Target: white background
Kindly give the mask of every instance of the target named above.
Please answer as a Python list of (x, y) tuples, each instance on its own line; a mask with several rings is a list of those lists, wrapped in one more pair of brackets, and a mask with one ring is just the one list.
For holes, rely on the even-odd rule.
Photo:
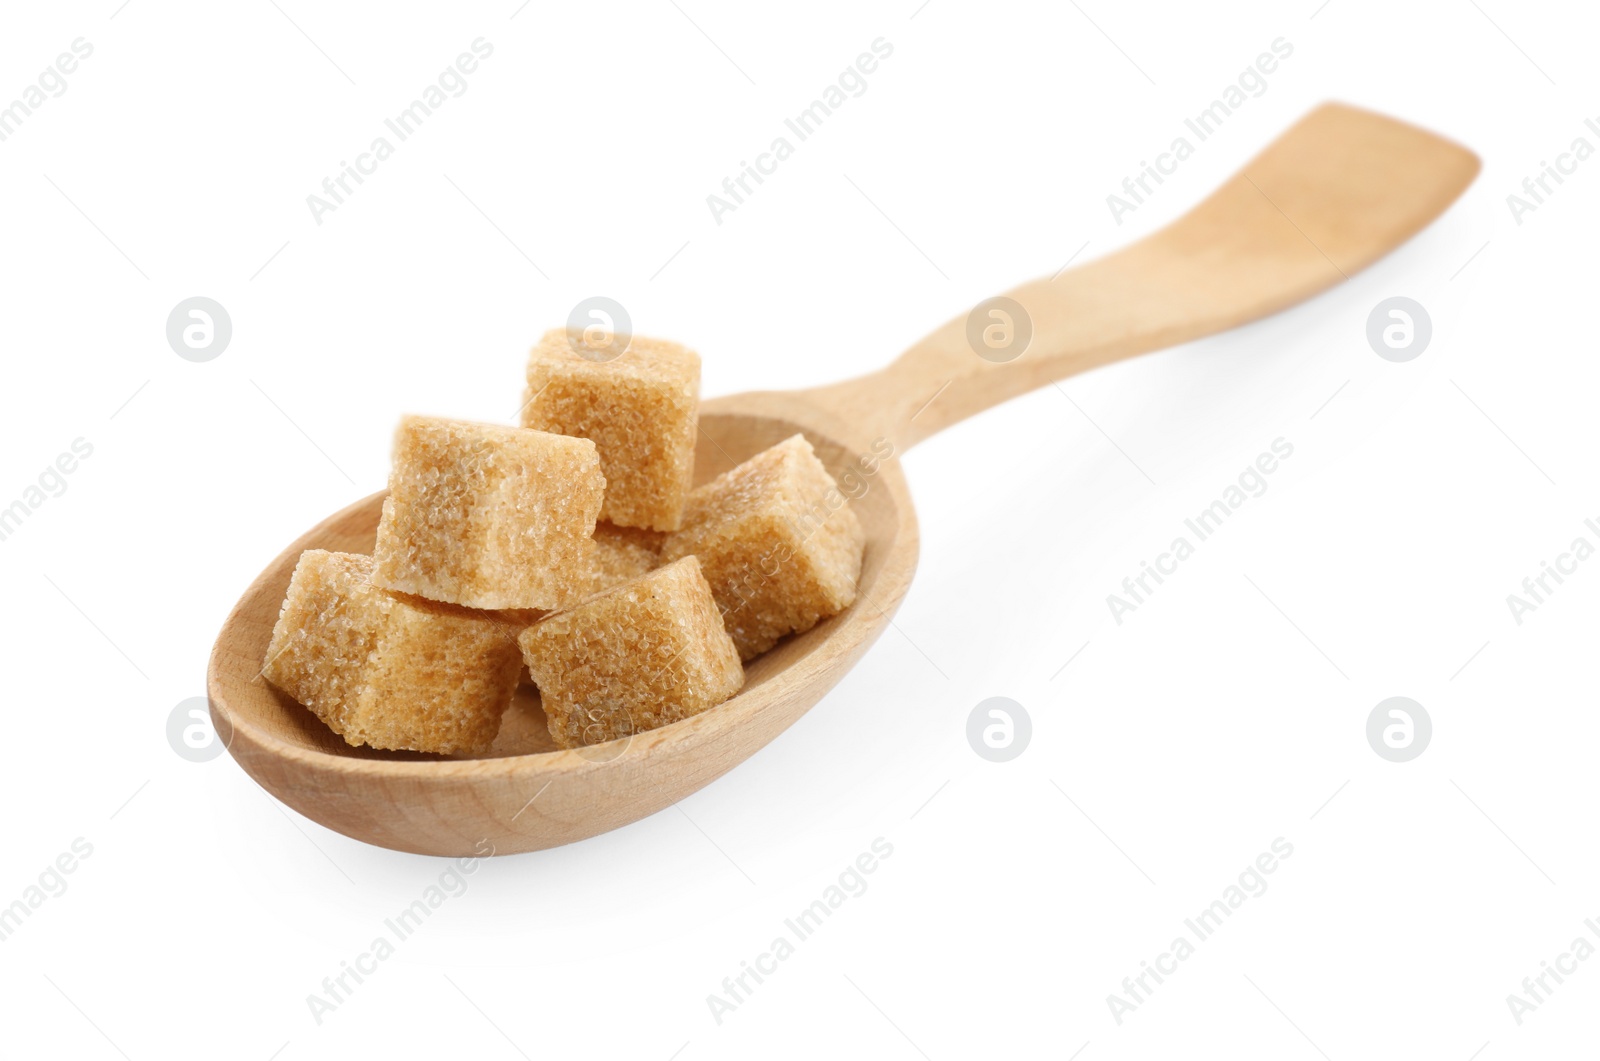
[[(4, 1053), (112, 1058), (425, 1056), (814, 1057), (1548, 1057), (1593, 1043), (1600, 961), (1589, 960), (1518, 1026), (1505, 999), (1600, 916), (1593, 641), (1600, 563), (1587, 563), (1519, 626), (1505, 600), (1597, 518), (1593, 245), (1600, 163), (1592, 159), (1518, 225), (1505, 199), (1599, 117), (1592, 13), (1574, 2), (1039, 3), (571, 4), (340, 5), (99, 0), (95, 4), (11, 6), (0, 34), (0, 102), (13, 98), (79, 36), (94, 53), (0, 148), (5, 379), (0, 504), (10, 504), (78, 437), (94, 452), (1, 548), (8, 704), (0, 906), (17, 898), (79, 836), (94, 852), (0, 949)], [(404, 410), (507, 421), (517, 406), (525, 348), (584, 296), (619, 298), (639, 329), (697, 347), (707, 395), (811, 385), (869, 370), (983, 297), (1134, 240), (1184, 211), (1305, 110), (1330, 97), (1380, 109), (1461, 140), (1484, 157), (1483, 175), (1449, 214), (1392, 257), (1305, 306), (1234, 333), (1046, 388), (931, 439), (903, 459), (923, 521), (922, 569), (894, 627), (845, 682), (775, 744), (677, 809), (567, 849), (493, 860), (320, 1025), (306, 1003), (448, 864), (364, 846), (283, 810), (225, 757), (195, 765), (167, 746), (168, 713), (202, 689), (210, 641), (248, 580), (305, 527), (384, 483), (392, 424)], [(1105, 598), (1280, 436), (1295, 455), (1146, 605), (1116, 624)], [(1116, 225), (1105, 200), (1279, 36), (1294, 53), (1147, 203)], [(1105, 1002), (1279, 836), (1295, 853), (1195, 956), (1119, 1025)], [(894, 54), (745, 204), (716, 223), (705, 200), (880, 36)], [(480, 36), (494, 55), (337, 210), (314, 222), (305, 200)], [(846, 905), (719, 1025), (706, 1002), (879, 836), (894, 852)], [(1363, 337), (1368, 311), (1392, 294), (1418, 299), (1434, 321), (1431, 346), (1404, 365), (1379, 359)], [(217, 361), (180, 361), (163, 334), (172, 306), (200, 294), (227, 307), (235, 335)], [(1364, 737), (1374, 704), (1413, 696), (1433, 717), (1433, 743), (1412, 763), (1384, 762)], [(1026, 706), (1034, 736), (1012, 763), (982, 761), (964, 737), (972, 706), (1000, 694)]]

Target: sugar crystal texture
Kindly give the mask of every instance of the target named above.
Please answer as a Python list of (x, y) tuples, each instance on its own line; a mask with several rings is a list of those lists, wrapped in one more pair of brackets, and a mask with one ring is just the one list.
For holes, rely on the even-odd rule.
[(639, 528), (621, 527), (602, 521), (596, 527), (593, 537), (595, 545), (591, 555), (591, 579), (589, 583), (589, 595), (601, 592), (615, 585), (650, 572), (662, 564), (660, 556), (665, 534)]
[(601, 518), (618, 525), (668, 531), (679, 528), (684, 501), (692, 482), (699, 405), (700, 361), (696, 353), (672, 342), (628, 336), (626, 349), (618, 355), (585, 344), (584, 337), (558, 328), (546, 333), (530, 355), (522, 423), (527, 428), (590, 439), (597, 446), (607, 484)]
[[(665, 534), (637, 528), (623, 528), (601, 521), (596, 527), (584, 581), (585, 597), (594, 595), (622, 582), (638, 577), (660, 566), (660, 550)], [(518, 633), (551, 613), (535, 609), (517, 609), (487, 612)], [(533, 679), (524, 665), (521, 682), (532, 685)]]
[(725, 701), (742, 687), (744, 674), (737, 651), (725, 628), (696, 558), (687, 557), (588, 599), (572, 609), (551, 615), (523, 632), (519, 638), (523, 657), (539, 689), (552, 738), (565, 749), (597, 744), (653, 729), (697, 714)]
[(480, 609), (556, 609), (574, 602), (589, 593), (594, 529), (606, 486), (594, 444), (587, 440), (519, 428), (408, 415), (397, 430), (389, 490), (376, 536), (374, 582), (384, 588)]
[(683, 528), (669, 537), (663, 548), (664, 562), (691, 554), (698, 557), (741, 658), (748, 660), (772, 647), (784, 634), (807, 631), (823, 618), (834, 615), (854, 603), (865, 541), (864, 531), (845, 497), (804, 436), (796, 434), (693, 491), (687, 501)]
[(301, 554), (269, 646), (263, 676), (305, 706), (348, 743), (383, 749), (446, 753), (481, 753), (491, 746), (516, 687), (521, 662), (514, 631), (488, 616), (459, 607), (390, 593), (371, 584), (372, 558), (312, 549)]

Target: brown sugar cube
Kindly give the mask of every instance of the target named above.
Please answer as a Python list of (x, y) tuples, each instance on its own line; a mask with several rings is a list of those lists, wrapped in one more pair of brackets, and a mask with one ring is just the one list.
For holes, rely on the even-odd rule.
[[(601, 518), (618, 525), (668, 531), (679, 528), (684, 500), (691, 487), (698, 418), (700, 366), (698, 354), (674, 343), (636, 336), (628, 337), (626, 349), (612, 357), (613, 347), (586, 346), (584, 337), (561, 328), (547, 332), (530, 354), (522, 422), (524, 427), (589, 439), (597, 445), (607, 485)], [(613, 336), (618, 345), (625, 337)]]
[(597, 744), (653, 729), (705, 711), (734, 695), (743, 686), (744, 674), (735, 646), (725, 630), (710, 589), (695, 558), (688, 557), (602, 593), (569, 610), (552, 615), (524, 631), (519, 639), (525, 661), (539, 689), (552, 738), (565, 749)]
[(488, 750), (499, 730), (502, 716), (512, 700), (521, 663), (513, 631), (490, 617), (460, 607), (392, 594), (371, 584), (372, 558), (312, 549), (301, 554), (269, 646), (263, 676), (305, 706), (348, 743), (383, 749), (465, 754)]
[(373, 581), (383, 588), (480, 609), (554, 609), (573, 603), (588, 592), (587, 569), (593, 546), (591, 540), (606, 484), (594, 444), (588, 440), (511, 427), (408, 415), (398, 428), (389, 488), (377, 534)]
[(593, 537), (595, 547), (591, 555), (591, 580), (589, 586), (589, 595), (595, 594), (656, 569), (661, 563), (660, 554), (665, 535), (661, 533), (639, 528), (619, 527), (603, 521), (597, 524)]
[(865, 539), (864, 531), (842, 493), (803, 435), (796, 434), (693, 491), (687, 502), (683, 529), (669, 537), (662, 550), (665, 562), (692, 554), (698, 557), (742, 659), (750, 660), (790, 632), (802, 632), (854, 603)]
[[(644, 529), (619, 527), (602, 521), (596, 525), (585, 582), (585, 597), (593, 595), (653, 570), (660, 565), (660, 550), (665, 534)], [(534, 609), (520, 609), (488, 612), (517, 634), (551, 613)], [(523, 665), (521, 683), (534, 684), (531, 675)]]
[[(509, 610), (487, 611), (482, 613), (496, 622), (514, 639), (525, 629), (552, 613), (548, 611), (536, 609), (507, 609)], [(532, 679), (525, 665), (521, 663), (519, 667), (518, 685), (533, 685)]]

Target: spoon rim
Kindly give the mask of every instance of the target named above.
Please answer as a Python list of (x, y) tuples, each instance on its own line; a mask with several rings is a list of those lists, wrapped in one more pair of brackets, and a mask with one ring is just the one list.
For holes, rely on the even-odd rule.
[[(828, 681), (807, 707), (815, 705), (854, 665), (838, 668), (836, 657), (863, 654), (888, 625), (908, 589), (918, 561), (920, 535), (907, 481), (896, 459), (879, 464), (874, 489), (886, 489), (892, 507), (887, 545), (881, 537), (875, 547), (887, 550), (881, 563), (869, 571), (865, 564), (856, 600), (843, 612), (822, 622), (837, 624), (812, 647), (756, 686), (696, 715), (631, 736), (622, 752), (608, 759), (592, 758), (582, 749), (560, 749), (472, 759), (443, 758), (424, 760), (373, 758), (338, 749), (307, 747), (272, 732), (230, 700), (239, 680), (228, 672), (231, 655), (250, 634), (241, 624), (265, 593), (279, 602), (301, 552), (318, 547), (332, 526), (382, 504), (386, 489), (370, 494), (324, 517), (273, 558), (244, 590), (223, 621), (208, 661), (207, 690), (213, 724), (231, 756), (241, 740), (257, 752), (300, 768), (334, 774), (445, 781), (469, 778), (488, 779), (523, 773), (574, 775), (639, 766), (647, 770), (650, 757), (685, 745), (710, 743), (754, 716), (777, 707), (797, 690)], [(777, 416), (767, 409), (741, 409), (727, 398), (706, 403), (702, 414), (763, 419), (791, 424), (817, 442), (849, 453), (858, 448), (808, 424), (801, 417)], [(889, 585), (890, 599), (869, 596), (863, 591)], [(250, 682), (271, 683), (259, 672)]]

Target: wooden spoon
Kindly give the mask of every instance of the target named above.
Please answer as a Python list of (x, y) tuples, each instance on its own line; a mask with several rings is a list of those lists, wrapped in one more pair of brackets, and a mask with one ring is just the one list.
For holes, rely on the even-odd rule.
[(1259, 319), (1334, 285), (1401, 244), (1442, 212), (1475, 179), (1480, 163), (1473, 153), (1424, 131), (1347, 105), (1327, 104), (1310, 113), (1200, 205), (1165, 229), (1105, 258), (1013, 290), (1010, 308), (985, 305), (933, 332), (887, 368), (859, 379), (798, 393), (752, 393), (708, 401), (701, 418), (695, 481), (702, 482), (797, 431), (804, 432), (835, 475), (866, 488), (853, 504), (868, 534), (858, 602), (848, 610), (751, 662), (744, 692), (713, 710), (661, 729), (577, 752), (554, 747), (532, 690), (519, 695), (491, 752), (469, 760), (352, 748), (259, 675), (295, 560), (308, 547), (371, 553), (383, 495), (375, 494), (330, 517), (290, 546), (251, 585), (224, 624), (210, 661), (208, 687), (215, 728), (241, 766), (269, 792), (308, 817), (349, 836), (385, 847), (434, 855), (527, 852), (594, 836), (660, 811), (712, 781), (766, 745), (830, 690), (881, 633), (907, 590), (919, 554), (917, 523), (905, 480), (895, 460), (875, 460), (890, 445), (896, 454), (963, 418), (1053, 380)]

